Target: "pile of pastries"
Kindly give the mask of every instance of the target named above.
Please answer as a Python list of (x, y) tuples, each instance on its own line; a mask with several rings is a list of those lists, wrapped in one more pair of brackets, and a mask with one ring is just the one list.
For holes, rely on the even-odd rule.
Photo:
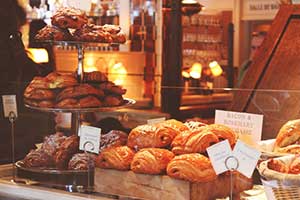
[(223, 125), (216, 124), (208, 125), (198, 122), (192, 121), (184, 123), (171, 119), (158, 124), (148, 125), (142, 125), (135, 128), (129, 133), (127, 145), (116, 146), (104, 149), (96, 158), (96, 167), (123, 170), (131, 170), (136, 173), (153, 174), (166, 174), (171, 177), (185, 180), (193, 182), (206, 182), (211, 181), (217, 178), (213, 168), (209, 159), (206, 155), (206, 148), (220, 141), (228, 139), (230, 144), (234, 146), (237, 140), (237, 135), (229, 128)]
[(267, 164), (269, 169), (279, 172), (283, 173), (292, 174), (300, 174), (300, 155), (296, 155), (289, 164), (279, 159), (270, 159)]
[(56, 13), (51, 17), (51, 24), (53, 25), (48, 25), (39, 31), (35, 37), (36, 40), (45, 41), (45, 40), (58, 41), (80, 41), (89, 42), (112, 43), (126, 43), (126, 37), (119, 26), (113, 25), (107, 25), (101, 26), (93, 24), (88, 24), (88, 19), (85, 12), (81, 10), (74, 8), (63, 7), (58, 9)]
[(57, 72), (53, 72), (49, 74), (45, 77), (35, 77), (26, 88), (24, 92), (24, 100), (26, 104), (37, 107), (54, 108), (85, 108), (107, 106), (117, 106), (123, 104), (124, 100), (122, 96), (126, 93), (126, 89), (124, 89), (120, 86), (116, 85), (112, 82), (108, 81), (107, 76), (101, 72), (95, 71), (96, 72), (84, 73), (84, 79), (85, 83), (80, 85), (74, 75), (70, 74), (62, 74)]

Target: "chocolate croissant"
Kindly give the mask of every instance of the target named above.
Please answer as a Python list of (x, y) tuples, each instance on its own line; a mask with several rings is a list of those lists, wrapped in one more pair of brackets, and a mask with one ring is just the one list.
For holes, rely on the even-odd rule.
[(189, 130), (189, 129), (186, 125), (179, 121), (174, 119), (170, 119), (165, 121), (161, 123), (160, 124), (162, 125), (173, 129), (177, 131), (178, 131), (178, 133)]
[(173, 159), (174, 155), (172, 152), (165, 149), (153, 148), (145, 148), (136, 153), (131, 164), (131, 170), (136, 173), (153, 174), (160, 174), (166, 171), (167, 164)]
[(210, 124), (212, 125), (205, 126), (203, 130), (206, 130), (210, 131), (216, 135), (220, 141), (228, 139), (229, 142), (232, 147), (233, 147), (237, 140), (237, 136), (235, 132), (230, 128), (224, 125), (220, 124)]
[(63, 133), (59, 132), (56, 133), (51, 135), (50, 135), (44, 138), (44, 141), (41, 148), (47, 153), (52, 156), (54, 156), (56, 152), (60, 147), (63, 142), (65, 141), (66, 137)]
[(169, 163), (167, 167), (167, 174), (171, 177), (178, 179), (181, 179), (193, 182), (208, 182), (213, 180), (217, 177), (209, 159), (206, 157), (202, 155), (197, 153), (192, 153), (194, 154), (187, 154), (176, 156)]
[(34, 149), (36, 150), (31, 150), (30, 153), (27, 154), (23, 161), (25, 167), (33, 168), (48, 167), (53, 167), (54, 163), (52, 156), (50, 155), (42, 149)]
[(93, 169), (94, 167), (94, 161), (96, 156), (94, 154), (86, 153), (78, 153), (73, 155), (68, 164), (68, 169), (73, 170), (84, 170)]
[(172, 141), (178, 133), (178, 132), (173, 129), (166, 126), (159, 124), (155, 124), (157, 125), (142, 125), (135, 128), (131, 131), (128, 137), (128, 141), (127, 145), (132, 148), (138, 149), (150, 147), (156, 148), (165, 147), (171, 144)]
[(134, 156), (134, 151), (128, 147), (126, 146), (121, 146), (117, 147), (114, 147), (103, 150), (96, 159), (96, 166), (102, 168), (114, 169), (121, 170), (129, 170), (131, 162)]
[(219, 142), (219, 140), (217, 136), (212, 132), (207, 130), (196, 129), (195, 131), (186, 131), (181, 133), (177, 136), (175, 138), (172, 143), (172, 152), (177, 155), (179, 154), (194, 153), (204, 153), (206, 150), (206, 148), (218, 142)]

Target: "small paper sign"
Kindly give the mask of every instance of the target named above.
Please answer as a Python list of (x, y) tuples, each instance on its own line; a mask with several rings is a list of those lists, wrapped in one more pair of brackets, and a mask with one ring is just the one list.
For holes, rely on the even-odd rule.
[(101, 136), (101, 129), (99, 128), (88, 126), (82, 125), (80, 128), (80, 138), (79, 149), (85, 151), (87, 151), (93, 153), (99, 153), (99, 148)]
[(17, 118), (18, 112), (17, 114), (17, 110), (16, 95), (2, 95), (3, 106), (4, 112), (4, 116), (6, 117), (10, 117), (10, 114), (12, 111)]
[(263, 122), (263, 115), (254, 114), (237, 112), (228, 111), (216, 110), (215, 119), (215, 123), (218, 124), (222, 124), (226, 125), (230, 127), (238, 134), (239, 138), (240, 139), (246, 143), (252, 145), (260, 141), (261, 141), (262, 130)]
[(160, 117), (162, 118), (156, 118), (147, 120), (147, 124), (151, 125), (154, 124), (160, 123), (165, 121), (167, 119), (164, 117)]
[(251, 178), (251, 177), (259, 159), (261, 154), (261, 152), (251, 147), (244, 143), (240, 140), (238, 140), (236, 144), (232, 153), (232, 156), (236, 158), (238, 161), (238, 166), (237, 171), (238, 171), (244, 175), (249, 178)]
[(228, 167), (226, 165), (226, 159), (227, 159), (232, 155), (232, 151), (229, 143), (228, 140), (224, 140), (224, 141), (218, 143), (211, 146), (206, 149), (211, 162), (214, 169), (217, 175), (222, 173), (226, 171), (228, 171)]

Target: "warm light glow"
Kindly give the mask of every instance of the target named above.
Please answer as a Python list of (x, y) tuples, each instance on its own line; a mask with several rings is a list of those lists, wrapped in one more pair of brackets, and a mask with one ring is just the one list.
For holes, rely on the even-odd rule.
[(217, 61), (213, 61), (209, 63), (209, 66), (211, 71), (214, 77), (215, 76), (220, 76), (223, 72), (222, 68), (221, 67), (218, 63)]
[(91, 0), (91, 3), (96, 4), (97, 4), (98, 0)]
[(182, 4), (194, 4), (199, 2), (196, 0), (182, 0)]
[(28, 51), (28, 55), (34, 62), (39, 63), (45, 63), (49, 62), (49, 60), (48, 53), (46, 49), (32, 48), (28, 48), (27, 51)]
[(189, 73), (192, 78), (197, 79), (201, 78), (202, 69), (202, 65), (199, 63), (194, 63), (190, 70), (190, 73)]
[(127, 74), (127, 71), (124, 65), (120, 62), (115, 64), (109, 69), (110, 79), (117, 85), (123, 85)]
[(190, 78), (190, 74), (186, 71), (182, 71), (182, 76), (185, 78)]
[(93, 57), (88, 57), (87, 59), (86, 57), (84, 69), (85, 72), (89, 72), (98, 71), (97, 67), (95, 65), (95, 61)]

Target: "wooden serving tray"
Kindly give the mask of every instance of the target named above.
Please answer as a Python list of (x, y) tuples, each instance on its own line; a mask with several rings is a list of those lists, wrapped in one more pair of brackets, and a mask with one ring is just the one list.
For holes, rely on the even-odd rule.
[[(95, 182), (94, 186), (95, 192), (97, 192), (135, 197), (143, 199), (159, 200), (163, 199), (174, 200), (205, 200), (226, 197), (230, 195), (230, 175), (219, 175), (217, 179), (211, 182), (203, 183), (192, 183), (185, 181), (174, 179), (165, 175), (153, 175), (137, 174), (130, 171), (121, 171), (96, 168), (95, 173)], [(233, 192), (235, 196), (238, 196), (240, 192), (250, 189), (253, 187), (252, 180), (245, 177), (238, 173), (234, 173), (233, 178)]]

